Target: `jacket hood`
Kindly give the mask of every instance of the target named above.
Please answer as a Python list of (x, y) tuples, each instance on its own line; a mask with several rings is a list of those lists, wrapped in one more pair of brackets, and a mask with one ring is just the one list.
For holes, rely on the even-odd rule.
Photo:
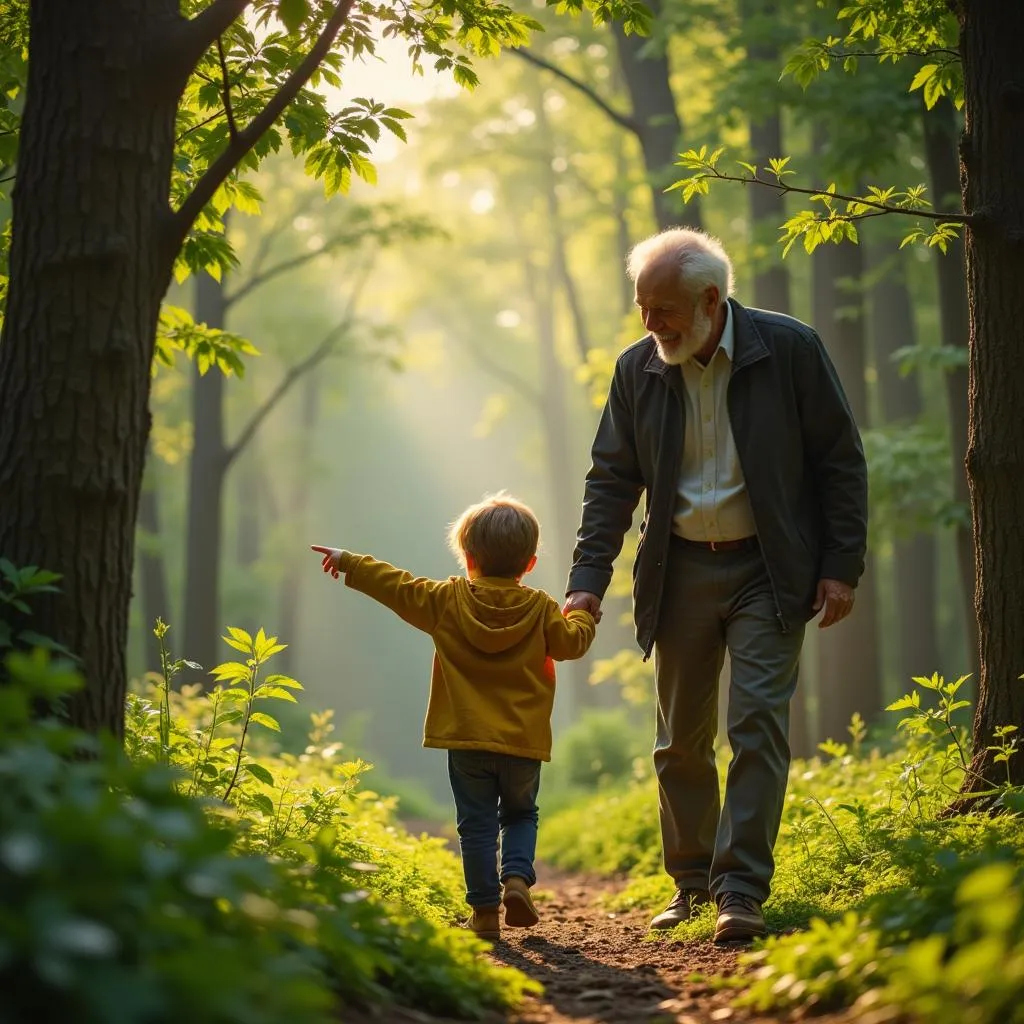
[(523, 587), (515, 580), (484, 577), (471, 581), (463, 577), (454, 577), (455, 617), (463, 636), (479, 651), (489, 654), (503, 652), (519, 643), (529, 634), (544, 611), (548, 598), (544, 592)]

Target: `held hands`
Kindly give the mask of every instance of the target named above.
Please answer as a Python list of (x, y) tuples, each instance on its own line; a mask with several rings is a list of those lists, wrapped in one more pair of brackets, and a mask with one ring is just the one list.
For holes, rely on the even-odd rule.
[(322, 566), (324, 573), (330, 573), (334, 579), (338, 579), (340, 574), (340, 563), (341, 549), (319, 546), (311, 546), (311, 550), (323, 554)]
[(840, 581), (828, 578), (819, 580), (813, 608), (815, 613), (824, 608), (824, 612), (818, 624), (818, 628), (826, 628), (838, 622), (850, 614), (854, 604), (855, 597), (853, 588)]
[(575, 591), (569, 593), (562, 610), (563, 615), (574, 610), (582, 610), (590, 612), (596, 623), (600, 622), (602, 616), (601, 605), (601, 599), (594, 594), (583, 591)]

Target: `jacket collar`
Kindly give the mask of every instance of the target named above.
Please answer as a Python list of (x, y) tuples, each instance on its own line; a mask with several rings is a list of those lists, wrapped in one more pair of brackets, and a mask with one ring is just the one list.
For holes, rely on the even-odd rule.
[[(732, 362), (734, 370), (770, 355), (770, 351), (746, 307), (733, 298), (728, 298), (732, 313), (734, 348)], [(649, 334), (644, 340), (651, 340), (651, 353), (644, 367), (644, 371), (664, 376), (670, 369), (679, 369), (664, 362), (659, 355), (657, 346)]]

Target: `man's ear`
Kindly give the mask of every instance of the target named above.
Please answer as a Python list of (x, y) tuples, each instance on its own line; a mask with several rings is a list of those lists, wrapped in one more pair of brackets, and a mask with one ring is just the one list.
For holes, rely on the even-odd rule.
[(720, 307), (720, 293), (718, 288), (714, 285), (710, 285), (703, 291), (701, 300), (705, 315), (712, 318)]

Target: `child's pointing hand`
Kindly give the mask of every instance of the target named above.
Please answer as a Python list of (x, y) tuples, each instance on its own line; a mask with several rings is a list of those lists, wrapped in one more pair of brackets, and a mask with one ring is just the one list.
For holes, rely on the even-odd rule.
[(325, 573), (330, 573), (334, 579), (339, 578), (340, 570), (340, 558), (342, 550), (329, 547), (319, 546), (311, 546), (311, 550), (323, 554), (322, 566)]

